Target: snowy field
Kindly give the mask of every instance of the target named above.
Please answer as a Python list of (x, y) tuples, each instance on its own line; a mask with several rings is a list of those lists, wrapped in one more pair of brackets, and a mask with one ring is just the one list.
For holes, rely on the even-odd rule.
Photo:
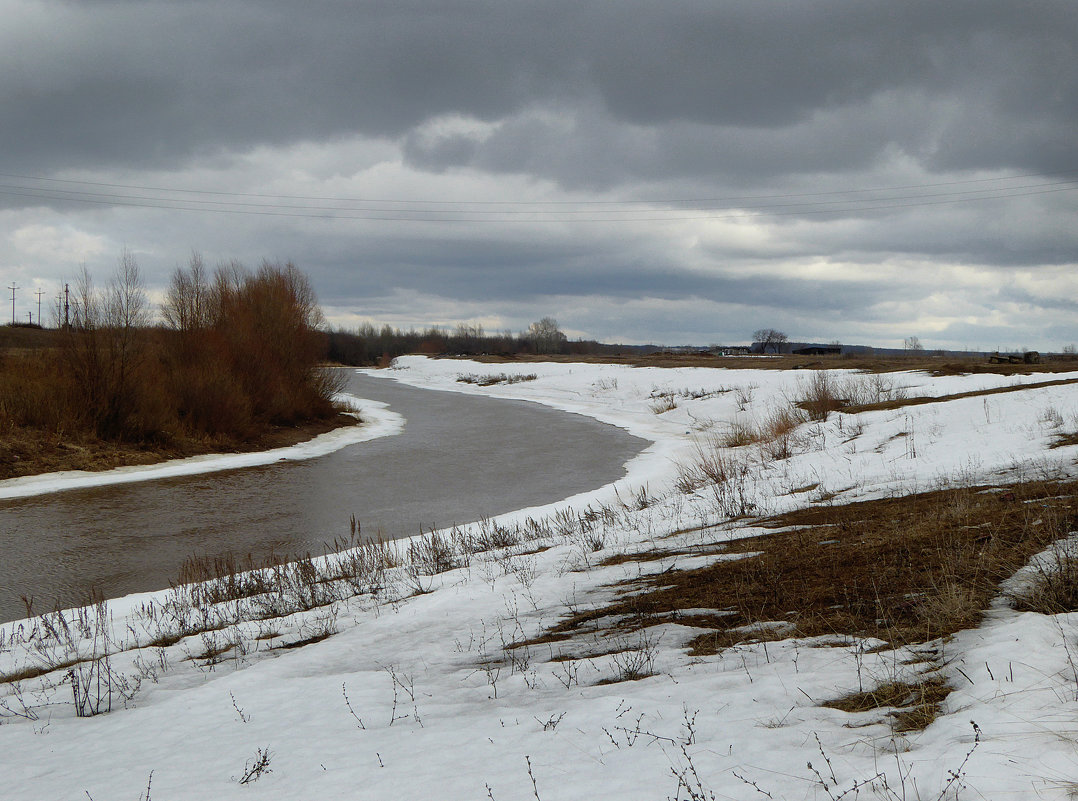
[[(601, 799), (1074, 798), (1078, 785), (1078, 614), (1019, 613), (999, 599), (980, 626), (924, 647), (942, 655), (938, 668), (952, 689), (938, 718), (922, 731), (898, 732), (887, 710), (846, 713), (820, 703), (909, 673), (911, 653), (848, 637), (747, 642), (709, 656), (689, 656), (685, 645), (699, 630), (673, 622), (634, 631), (612, 627), (566, 642), (541, 637), (570, 612), (598, 608), (616, 596), (616, 584), (644, 573), (683, 570), (726, 557), (714, 554), (608, 564), (609, 557), (761, 533), (759, 528), (727, 526), (731, 512), (771, 515), (810, 505), (887, 497), (934, 488), (1074, 476), (1075, 447), (1049, 448), (1078, 427), (1078, 384), (1025, 389), (806, 421), (776, 439), (728, 449), (742, 469), (734, 495), (685, 487), (686, 468), (721, 440), (763, 428), (811, 391), (807, 371), (665, 369), (575, 364), (495, 365), (408, 357), (373, 375), (417, 386), (533, 401), (614, 424), (652, 442), (615, 485), (547, 507), (525, 510), (421, 541), (331, 557), (279, 575), (273, 591), (216, 596), (199, 587), (112, 600), (104, 608), (0, 626), (0, 799), (110, 801), (190, 799)], [(830, 370), (834, 386), (863, 403), (1014, 387), (1078, 375), (932, 377), (921, 372), (868, 376)], [(458, 381), (462, 377), (498, 380), (488, 386)], [(400, 425), (383, 412), (378, 427)]]

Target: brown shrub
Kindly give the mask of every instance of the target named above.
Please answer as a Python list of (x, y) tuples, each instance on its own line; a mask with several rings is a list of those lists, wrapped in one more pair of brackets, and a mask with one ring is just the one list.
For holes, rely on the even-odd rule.
[[(247, 440), (275, 426), (327, 419), (336, 413), (331, 399), (340, 386), (341, 375), (320, 368), (325, 340), (317, 329), (323, 321), (308, 280), (292, 265), (265, 264), (253, 275), (235, 264), (219, 271), (216, 282), (209, 287), (196, 259), (188, 270), (178, 269), (163, 310), (171, 329), (150, 328), (145, 296), (133, 257), (124, 253), (115, 280), (104, 290), (97, 290), (86, 273), (74, 288), (70, 326), (55, 332), (38, 332), (42, 344), (6, 355), (0, 365), (0, 428), (10, 442), (38, 443), (43, 435), (57, 443), (95, 439), (137, 445), (170, 446), (186, 440)], [(4, 465), (5, 459), (22, 460), (30, 445), (6, 457), (0, 452), (0, 474), (25, 472), (23, 466)]]

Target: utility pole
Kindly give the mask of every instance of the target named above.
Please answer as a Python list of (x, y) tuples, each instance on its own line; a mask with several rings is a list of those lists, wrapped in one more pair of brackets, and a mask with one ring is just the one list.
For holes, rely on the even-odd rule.
[(42, 318), (41, 315), (41, 296), (46, 293), (40, 289), (35, 292), (38, 302), (38, 324), (41, 325)]
[(69, 315), (69, 283), (64, 283), (64, 320), (63, 324), (65, 329), (70, 328)]
[(14, 282), (8, 287), (12, 293), (12, 325), (15, 325), (16, 321), (15, 305), (16, 299), (16, 291), (19, 287)]

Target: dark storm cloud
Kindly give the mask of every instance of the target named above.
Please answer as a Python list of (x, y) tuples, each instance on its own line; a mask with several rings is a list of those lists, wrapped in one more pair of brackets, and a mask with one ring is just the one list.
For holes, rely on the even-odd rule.
[(325, 298), (349, 298), (359, 305), (370, 292), (382, 295), (396, 291), (433, 294), (451, 300), (487, 303), (497, 308), (516, 301), (547, 304), (569, 297), (604, 297), (618, 303), (641, 297), (661, 301), (707, 300), (711, 302), (797, 311), (814, 310), (829, 314), (845, 314), (855, 309), (865, 309), (882, 300), (895, 300), (906, 291), (871, 281), (827, 281), (789, 276), (767, 278), (756, 275), (731, 276), (716, 270), (698, 271), (685, 268), (676, 258), (658, 253), (641, 254), (637, 241), (620, 242), (612, 238), (568, 244), (559, 240), (548, 243), (497, 242), (478, 238), (455, 241), (450, 248), (444, 242), (408, 240), (369, 243), (362, 251), (353, 252), (351, 265), (332, 252), (320, 251), (316, 243), (304, 243), (300, 248), (311, 260), (303, 265), (320, 274)]
[[(413, 319), (448, 319), (449, 311), (526, 323), (550, 312), (578, 331), (633, 340), (742, 339), (760, 325), (797, 326), (800, 335), (904, 337), (912, 320), (953, 338), (1017, 324), (1034, 341), (1049, 329), (1065, 341), (1067, 303), (1040, 299), (1036, 293), (1078, 259), (1074, 212), (1078, 196), (1078, 2), (995, 0), (690, 0), (665, 4), (647, 0), (369, 0), (167, 0), (0, 0), (0, 173), (76, 178), (117, 186), (89, 186), (0, 179), (0, 210), (11, 235), (0, 239), (0, 259), (54, 280), (78, 260), (100, 258), (106, 273), (125, 242), (138, 252), (157, 289), (192, 246), (207, 248), (207, 259), (295, 259), (329, 307), (418, 310)], [(448, 210), (461, 201), (491, 225), (403, 223), (400, 204), (376, 213), (384, 222), (289, 218), (286, 196), (413, 198)], [(219, 195), (172, 195), (206, 202), (198, 212), (113, 207), (125, 184), (264, 195), (250, 201), (281, 205), (248, 215), (213, 213)], [(511, 203), (565, 203), (561, 224), (528, 206), (536, 224), (515, 224)], [(577, 222), (607, 202), (618, 222)], [(59, 189), (102, 192), (81, 206)], [(625, 218), (683, 216), (678, 222), (625, 222)], [(1045, 194), (1015, 195), (1023, 179)], [(1067, 192), (1036, 185), (1068, 179)], [(634, 206), (642, 198), (676, 199)]]
[[(1078, 92), (1073, 56), (1078, 7), (1068, 2), (774, 2), (604, 3), (424, 2), (171, 2), (166, 3), (10, 4), (0, 99), (5, 117), (0, 133), (0, 158), (6, 170), (21, 166), (38, 170), (105, 162), (170, 165), (209, 151), (354, 134), (398, 137), (435, 115), (458, 114), (495, 122), (539, 106), (556, 107), (580, 119), (628, 123), (664, 133), (673, 125), (673, 139), (636, 150), (630, 140), (613, 143), (627, 173), (653, 174), (680, 160), (692, 165), (706, 149), (742, 157), (757, 131), (755, 164), (770, 156), (786, 163), (793, 143), (768, 131), (827, 129), (817, 118), (833, 114), (850, 117), (886, 97), (902, 101), (886, 117), (896, 130), (871, 130), (868, 136), (832, 141), (830, 163), (844, 149), (853, 167), (895, 140), (939, 168), (1005, 167), (1049, 171), (1073, 167)], [(485, 156), (465, 142), (445, 143), (425, 154), (426, 164), (499, 163), (498, 153)], [(914, 136), (910, 124), (935, 102), (949, 106), (950, 113)], [(533, 145), (556, 147), (557, 132), (532, 129)], [(576, 136), (603, 135), (601, 124), (574, 130)], [(505, 170), (521, 163), (518, 158), (503, 158)]]

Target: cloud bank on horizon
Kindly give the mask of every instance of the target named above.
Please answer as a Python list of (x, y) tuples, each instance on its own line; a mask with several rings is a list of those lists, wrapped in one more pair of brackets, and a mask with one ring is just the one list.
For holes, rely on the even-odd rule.
[(110, 274), (123, 247), (135, 254), (154, 290), (197, 248), (206, 261), (291, 259), (309, 274), (331, 322), (345, 327), (369, 321), (406, 327), (465, 322), (514, 331), (550, 314), (572, 335), (621, 342), (745, 342), (756, 328), (774, 326), (799, 339), (897, 346), (914, 334), (929, 348), (1056, 348), (1078, 340), (1078, 225), (1078, 4), (1040, 0), (739, 2), (381, 1), (168, 0), (0, 0), (0, 284), (17, 284), (20, 320), (85, 264), (100, 282)]

